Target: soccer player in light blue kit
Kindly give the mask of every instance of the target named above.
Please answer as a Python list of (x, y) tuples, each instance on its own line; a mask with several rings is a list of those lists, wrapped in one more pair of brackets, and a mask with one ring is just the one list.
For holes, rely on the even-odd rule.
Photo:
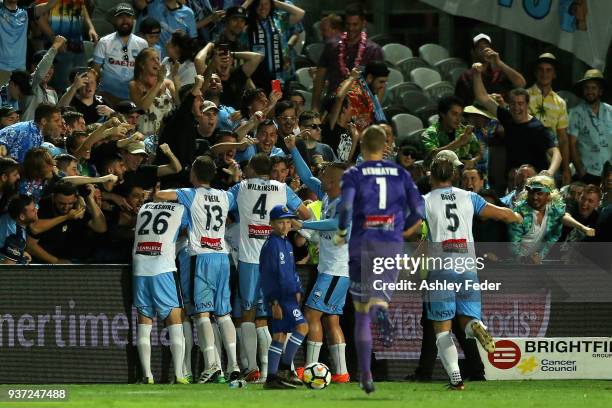
[(186, 210), (181, 204), (163, 202), (159, 203), (148, 203), (142, 206), (137, 216), (135, 241), (133, 251), (133, 275), (134, 305), (138, 312), (138, 333), (137, 348), (144, 376), (143, 383), (154, 384), (151, 368), (151, 340), (152, 320), (156, 314), (165, 321), (168, 330), (176, 383), (189, 384), (183, 373), (184, 338), (181, 317), (182, 311), (174, 276), (176, 251), (175, 245), (181, 228), (187, 225)]
[[(292, 220), (298, 217), (284, 205), (276, 205), (270, 212), (270, 223), (272, 230), (261, 249), (259, 266), (261, 279), (260, 280), (265, 302), (270, 306), (272, 312), (271, 327), (273, 338), (268, 351), (268, 369), (266, 382), (263, 388), (270, 389), (290, 389), (303, 384), (291, 369), (293, 359), (308, 332), (308, 325), (301, 312), (300, 307), (303, 291), (296, 267), (292, 244), (287, 238), (287, 234), (292, 228)], [(288, 332), (291, 334), (283, 352), (283, 346)]]
[[(472, 222), (474, 215), (498, 220), (508, 223), (522, 223), (522, 217), (508, 208), (498, 207), (488, 203), (480, 195), (451, 186), (456, 168), (462, 165), (454, 152), (443, 150), (437, 154), (431, 165), (431, 192), (425, 196), (425, 218), (428, 228), (428, 239), (431, 243), (428, 249), (428, 256), (444, 259), (456, 259), (456, 265), (476, 265), (476, 260), (472, 230)], [(481, 320), (481, 305), (480, 292), (472, 286), (479, 281), (475, 270), (464, 270), (457, 267), (452, 270), (430, 270), (427, 279), (428, 284), (461, 284), (458, 293), (454, 290), (431, 290), (426, 293), (426, 306), (428, 317), (433, 323), (439, 356), (450, 379), (449, 390), (463, 390), (464, 388), (459, 368), (457, 350), (451, 335), (452, 322), (456, 315), (467, 337), (477, 339), (488, 353), (495, 351), (495, 343)], [(471, 258), (472, 262), (466, 262)]]
[(176, 200), (186, 208), (189, 220), (189, 255), (191, 255), (191, 279), (188, 290), (201, 348), (207, 366), (199, 378), (199, 384), (217, 381), (222, 376), (221, 363), (215, 345), (215, 337), (210, 318), (212, 312), (215, 316), (228, 357), (229, 381), (237, 380), (240, 375), (236, 357), (236, 331), (230, 316), (231, 309), (229, 279), (230, 270), (228, 253), (225, 243), (225, 224), (229, 210), (237, 204), (232, 193), (211, 188), (210, 183), (216, 175), (216, 167), (214, 162), (209, 156), (200, 156), (192, 164), (190, 178), (194, 188), (161, 191), (156, 194), (156, 200)]
[(332, 378), (332, 382), (345, 383), (350, 381), (346, 363), (345, 352), (346, 344), (340, 321), (349, 286), (348, 267), (348, 244), (337, 246), (332, 242), (333, 234), (338, 228), (339, 214), (337, 210), (340, 202), (340, 183), (342, 176), (348, 165), (340, 162), (328, 163), (321, 172), (321, 179), (315, 178), (295, 146), (295, 136), (287, 136), (284, 141), (292, 156), (298, 175), (303, 182), (323, 202), (320, 221), (304, 221), (300, 228), (320, 231), (320, 240), (318, 274), (316, 282), (306, 302), (305, 313), (309, 327), (305, 366), (318, 361), (323, 339), (323, 328), (321, 322), (323, 320), (331, 358), (334, 364)]
[[(372, 334), (370, 329), (371, 315), (377, 317), (384, 333), (388, 334), (392, 328), (387, 315), (390, 292), (374, 290), (372, 268), (373, 258), (383, 255), (392, 257), (403, 252), (403, 235), (406, 229), (408, 235), (420, 228), (423, 211), (423, 200), (409, 173), (397, 164), (383, 160), (386, 138), (386, 134), (383, 128), (376, 124), (365, 129), (361, 138), (360, 145), (364, 161), (358, 165), (346, 171), (342, 179), (342, 192), (340, 206), (339, 229), (333, 238), (335, 243), (340, 244), (345, 243), (348, 233), (348, 227), (352, 224), (349, 245), (349, 272), (351, 284), (350, 290), (355, 306), (355, 332), (354, 336), (361, 375), (360, 382), (361, 387), (367, 394), (375, 391), (371, 371)], [(375, 277), (385, 283), (396, 283), (399, 270), (389, 270)]]

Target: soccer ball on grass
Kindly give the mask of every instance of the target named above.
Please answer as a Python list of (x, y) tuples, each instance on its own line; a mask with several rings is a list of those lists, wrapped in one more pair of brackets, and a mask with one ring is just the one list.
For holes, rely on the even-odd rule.
[(324, 363), (315, 362), (308, 365), (304, 368), (303, 379), (304, 383), (311, 389), (322, 389), (328, 386), (331, 382), (331, 373), (329, 369)]

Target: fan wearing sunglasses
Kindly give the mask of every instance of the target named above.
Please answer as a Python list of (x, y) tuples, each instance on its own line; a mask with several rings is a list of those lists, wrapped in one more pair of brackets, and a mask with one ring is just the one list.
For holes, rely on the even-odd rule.
[[(306, 145), (308, 155), (311, 159), (317, 156), (322, 156), (323, 162), (331, 162), (336, 161), (336, 156), (332, 148), (328, 145), (321, 142), (322, 135), (321, 134), (321, 121), (318, 113), (311, 111), (304, 111), (299, 118), (299, 126), (302, 131), (306, 131), (304, 140)], [(309, 161), (313, 164), (313, 159)]]

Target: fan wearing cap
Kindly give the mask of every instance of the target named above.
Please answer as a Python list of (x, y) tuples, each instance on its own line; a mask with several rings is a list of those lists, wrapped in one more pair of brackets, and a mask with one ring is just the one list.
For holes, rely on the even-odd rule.
[(554, 180), (548, 176), (538, 175), (527, 180), (524, 190), (514, 208), (516, 212), (522, 215), (523, 223), (509, 225), (509, 241), (513, 243), (511, 250), (514, 256), (523, 262), (535, 264), (539, 264), (546, 256), (550, 250), (552, 245), (559, 240), (563, 226), (577, 228), (587, 236), (592, 237), (596, 231), (579, 223), (569, 214), (565, 212), (565, 204), (555, 186)]
[(473, 128), (474, 134), (482, 147), (482, 156), (480, 160), (475, 167), (486, 175), (488, 173), (489, 163), (489, 143), (491, 143), (496, 136), (499, 123), (493, 115), (485, 110), (477, 106), (471, 105), (465, 107), (463, 111), (463, 117)]
[(248, 51), (248, 38), (245, 32), (248, 17), (245, 7), (235, 6), (226, 9), (223, 27), (223, 30), (216, 42), (219, 44), (227, 44), (230, 52)]
[[(474, 62), (479, 62), (484, 65), (483, 78), (486, 90), (490, 93), (495, 93), (504, 95), (513, 88), (526, 87), (526, 81), (522, 74), (502, 61), (499, 53), (494, 50), (492, 43), (491, 37), (484, 33), (480, 33), (473, 38), (472, 56)], [(470, 105), (474, 103), (473, 80), (473, 74), (469, 68), (461, 76), (456, 84), (455, 95), (461, 99), (465, 105)]]
[[(308, 326), (300, 309), (304, 292), (296, 268), (292, 244), (287, 238), (287, 234), (292, 228), (292, 220), (299, 218), (284, 205), (275, 205), (270, 212), (270, 225), (272, 230), (261, 250), (259, 261), (260, 280), (265, 302), (269, 305), (272, 312), (271, 328), (272, 336), (272, 342), (269, 347), (267, 380), (264, 387), (269, 389), (282, 388), (294, 388), (302, 382), (292, 374), (291, 367), (295, 355), (308, 332)], [(291, 333), (290, 340), (284, 346), (287, 333)]]
[(38, 51), (33, 55), (31, 67), (33, 72), (31, 78), (32, 95), (25, 97), (25, 102), (22, 108), (23, 112), (20, 118), (24, 121), (33, 120), (36, 109), (40, 103), (58, 104), (58, 96), (55, 90), (49, 87), (48, 83), (54, 75), (55, 58), (59, 51), (66, 44), (66, 39), (61, 36), (56, 36), (52, 45), (47, 51)]
[(129, 99), (128, 83), (134, 76), (135, 59), (139, 52), (147, 47), (147, 41), (132, 33), (135, 13), (130, 4), (120, 2), (111, 12), (112, 23), (116, 31), (101, 38), (95, 47), (93, 55), (94, 67), (101, 74), (99, 92), (110, 102), (114, 104), (122, 100)]
[(602, 97), (606, 88), (606, 82), (601, 71), (594, 68), (586, 71), (582, 79), (575, 84), (575, 93), (584, 99), (582, 103), (570, 110), (569, 123), (569, 141), (572, 160), (576, 168), (578, 178), (589, 184), (599, 184), (606, 163), (612, 164), (612, 106), (602, 101)]
[(551, 131), (558, 141), (559, 148), (562, 158), (562, 180), (563, 184), (568, 184), (572, 181), (569, 167), (570, 159), (568, 137), (567, 129), (569, 124), (566, 103), (552, 88), (553, 82), (557, 77), (559, 66), (557, 59), (552, 53), (544, 53), (539, 56), (536, 62), (535, 69), (535, 73), (536, 83), (531, 87), (527, 89), (529, 96), (529, 111), (531, 115), (537, 118)]

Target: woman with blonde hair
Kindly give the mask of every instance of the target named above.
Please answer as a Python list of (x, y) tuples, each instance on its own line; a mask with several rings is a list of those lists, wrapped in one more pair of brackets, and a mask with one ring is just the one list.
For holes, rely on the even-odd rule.
[(134, 78), (129, 84), (130, 100), (146, 113), (140, 115), (138, 129), (147, 137), (146, 144), (149, 155), (154, 155), (157, 148), (158, 134), (163, 120), (178, 104), (178, 96), (173, 81), (166, 78), (166, 71), (161, 64), (158, 52), (153, 48), (144, 48), (135, 59)]
[(524, 218), (522, 224), (509, 224), (509, 238), (512, 254), (522, 262), (539, 265), (549, 252), (553, 244), (559, 240), (563, 226), (579, 229), (585, 236), (595, 236), (595, 230), (578, 222), (569, 214), (565, 212), (565, 204), (552, 178), (545, 175), (537, 175), (527, 180), (524, 191), (520, 195), (514, 210)]

